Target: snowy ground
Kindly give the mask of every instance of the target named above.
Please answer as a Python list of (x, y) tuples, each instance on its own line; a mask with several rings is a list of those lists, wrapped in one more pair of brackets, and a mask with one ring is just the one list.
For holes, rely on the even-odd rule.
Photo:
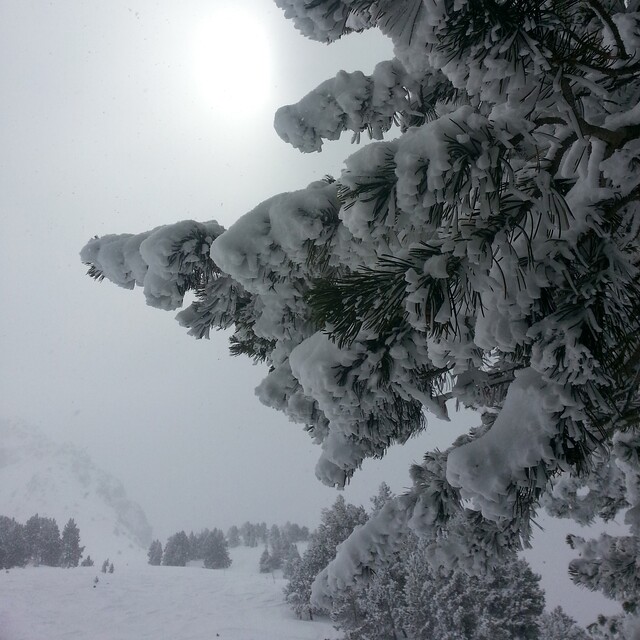
[[(0, 571), (0, 640), (215, 640), (218, 636), (222, 640), (325, 640), (339, 637), (330, 623), (325, 621), (308, 622), (297, 620), (283, 602), (282, 590), (285, 580), (258, 573), (258, 560), (262, 549), (239, 548), (232, 550), (233, 565), (227, 570), (208, 570), (200, 568), (152, 567), (142, 562), (116, 566), (114, 574), (101, 574), (98, 567), (70, 569), (40, 567)], [(96, 575), (100, 581), (93, 587)]]

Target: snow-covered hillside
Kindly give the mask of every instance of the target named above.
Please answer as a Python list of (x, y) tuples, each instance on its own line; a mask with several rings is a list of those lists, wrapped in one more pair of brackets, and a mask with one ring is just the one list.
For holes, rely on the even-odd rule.
[[(116, 567), (114, 574), (102, 574), (95, 568), (58, 569), (45, 567), (18, 569), (0, 573), (0, 639), (8, 640), (146, 640), (321, 640), (337, 638), (338, 634), (327, 621), (305, 622), (295, 618), (283, 601), (282, 589), (285, 582), (282, 578), (258, 573), (258, 561), (262, 549), (241, 547), (231, 550), (233, 564), (228, 570), (210, 570), (192, 567), (158, 567), (146, 565)], [(100, 581), (94, 586), (96, 575)]]
[(108, 557), (117, 564), (125, 562), (146, 562), (146, 550), (151, 540), (152, 530), (142, 509), (128, 498), (121, 482), (109, 474), (97, 468), (87, 454), (68, 444), (58, 445), (38, 431), (0, 420), (0, 514), (12, 517), (23, 523), (34, 514), (56, 518), (61, 531), (68, 518), (74, 518), (80, 530), (81, 544), (85, 546), (85, 555), (89, 554), (97, 563)]

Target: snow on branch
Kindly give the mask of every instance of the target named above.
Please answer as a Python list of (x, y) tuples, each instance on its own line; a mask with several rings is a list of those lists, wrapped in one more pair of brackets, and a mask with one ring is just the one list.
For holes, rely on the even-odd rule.
[[(259, 399), (302, 425), (322, 451), (315, 473), (326, 484), (343, 486), (367, 457), (382, 457), (389, 446), (407, 441), (426, 427), (425, 411), (444, 419), (452, 400), (479, 413), (480, 425), (443, 454), (434, 451), (412, 470), (413, 489), (348, 540), (317, 586), (317, 599), (367, 573), (406, 527), (428, 540), (432, 562), (474, 571), (527, 544), (533, 516), (540, 505), (584, 523), (599, 515), (609, 520), (626, 507), (631, 539), (594, 546), (594, 552), (622, 562), (637, 549), (639, 495), (640, 327), (640, 19), (635, 2), (520, 0), (488, 4), (483, 0), (277, 0), (304, 35), (323, 41), (376, 25), (394, 41), (394, 60), (379, 63), (372, 75), (341, 72), (275, 115), (276, 130), (284, 140), (309, 153), (348, 130), (377, 140), (348, 157), (342, 174), (267, 200), (224, 231), (215, 223), (183, 222), (138, 235), (108, 236), (91, 240), (81, 253), (91, 276), (129, 288), (142, 285), (149, 305), (177, 309), (186, 290), (193, 289), (198, 299), (177, 318), (195, 337), (206, 337), (210, 329), (232, 327), (231, 350), (270, 367), (257, 391)], [(611, 565), (591, 561), (575, 565), (574, 577), (609, 591)], [(636, 588), (640, 567), (629, 565), (624, 590), (612, 594), (618, 599)], [(394, 123), (400, 125), (397, 139), (381, 141)]]
[(208, 256), (212, 241), (225, 230), (215, 222), (200, 223), (192, 221), (184, 221), (175, 224), (163, 226), (148, 232), (137, 234), (110, 235), (90, 240), (80, 253), (81, 261), (89, 266), (89, 275), (97, 279), (105, 278), (119, 286), (131, 289), (136, 285), (143, 286), (148, 305), (170, 311), (181, 306), (184, 294), (187, 290), (196, 288), (218, 271)]

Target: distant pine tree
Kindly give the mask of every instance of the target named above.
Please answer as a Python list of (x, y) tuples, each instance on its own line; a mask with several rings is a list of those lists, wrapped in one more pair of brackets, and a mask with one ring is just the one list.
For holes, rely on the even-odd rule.
[(273, 570), (272, 561), (272, 557), (267, 547), (266, 546), (260, 557), (259, 562), (259, 569), (260, 573), (269, 573)]
[(386, 482), (382, 482), (379, 487), (377, 495), (371, 498), (372, 508), (372, 514), (378, 513), (386, 503), (395, 496)]
[(301, 560), (301, 557), (297, 547), (295, 544), (291, 544), (288, 549), (286, 554), (284, 558), (282, 569), (283, 569), (283, 578), (290, 579), (293, 575), (295, 570), (298, 564)]
[(212, 569), (221, 569), (229, 567), (232, 561), (228, 553), (228, 549), (227, 542), (222, 531), (215, 527), (207, 536), (203, 542), (202, 559), (205, 567)]
[(67, 568), (72, 567), (77, 567), (85, 547), (80, 546), (80, 534), (79, 529), (73, 519), (69, 519), (63, 530), (61, 541), (61, 559), (60, 566)]
[(40, 517), (37, 513), (27, 521), (24, 527), (24, 536), (27, 547), (28, 556), (31, 562), (36, 566), (43, 564), (50, 566), (59, 566), (61, 558), (61, 542), (59, 528), (54, 518)]
[(162, 560), (162, 564), (166, 566), (185, 566), (188, 560), (190, 553), (190, 547), (187, 535), (183, 530), (169, 537), (165, 546)]
[(201, 547), (203, 536), (196, 536), (192, 530), (188, 535), (189, 545), (189, 561), (198, 560), (202, 558)]
[(148, 553), (148, 564), (155, 566), (159, 566), (162, 562), (163, 550), (160, 540), (154, 540), (151, 544)]
[(40, 560), (42, 564), (49, 566), (55, 567), (60, 565), (61, 557), (61, 549), (62, 547), (59, 528), (54, 518), (41, 518), (40, 541)]
[(28, 560), (28, 555), (27, 546), (24, 535), (24, 526), (16, 521), (15, 519), (4, 516), (0, 516), (0, 569), (9, 569), (18, 566), (24, 566)]
[(236, 525), (232, 525), (229, 529), (227, 533), (227, 540), (229, 548), (235, 548), (241, 544), (240, 535), (240, 531)]
[(82, 561), (80, 565), (82, 567), (89, 567), (94, 566), (94, 562), (90, 555), (86, 555), (88, 556), (83, 560)]
[(252, 547), (256, 547), (258, 544), (258, 533), (256, 525), (253, 524), (247, 521), (241, 526), (240, 530), (240, 534), (242, 537), (244, 546)]
[(270, 570), (281, 569), (285, 553), (288, 549), (289, 543), (283, 535), (280, 529), (277, 525), (273, 525), (269, 531), (268, 538), (268, 544), (271, 550), (270, 555)]

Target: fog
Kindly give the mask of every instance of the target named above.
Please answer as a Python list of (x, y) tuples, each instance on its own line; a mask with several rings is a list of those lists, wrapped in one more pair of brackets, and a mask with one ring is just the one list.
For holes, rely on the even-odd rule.
[[(270, 1), (169, 0), (71, 0), (49, 3), (33, 0), (5, 0), (0, 4), (1, 106), (0, 143), (0, 213), (3, 227), (0, 239), (0, 283), (4, 311), (0, 320), (2, 415), (37, 426), (57, 441), (71, 441), (124, 483), (130, 497), (142, 505), (159, 538), (178, 530), (241, 524), (245, 519), (317, 525), (320, 509), (334, 502), (337, 493), (316, 481), (313, 468), (319, 452), (301, 426), (260, 405), (252, 392), (265, 370), (227, 354), (227, 335), (218, 332), (208, 341), (195, 341), (165, 312), (146, 307), (141, 291), (127, 291), (88, 278), (77, 254), (89, 237), (111, 233), (138, 232), (182, 219), (215, 220), (226, 226), (272, 194), (298, 189), (326, 174), (338, 174), (344, 157), (355, 150), (348, 140), (327, 144), (323, 153), (305, 157), (278, 139), (271, 124), (276, 107), (293, 102), (340, 69), (370, 71), (377, 62), (391, 56), (391, 43), (376, 33), (356, 35), (329, 47), (303, 39)], [(427, 434), (391, 451), (384, 461), (369, 461), (346, 490), (345, 499), (365, 505), (383, 479), (397, 492), (410, 485), (407, 467), (429, 449), (446, 446), (472, 419), (458, 414), (449, 425), (430, 418)]]
[[(125, 291), (87, 278), (77, 253), (93, 234), (138, 232), (181, 219), (216, 220), (226, 226), (274, 193), (301, 188), (328, 173), (338, 174), (342, 159), (354, 150), (349, 140), (331, 144), (321, 154), (303, 156), (278, 139), (271, 124), (276, 107), (296, 100), (341, 68), (371, 70), (376, 62), (392, 54), (388, 41), (373, 32), (329, 47), (303, 39), (270, 2), (82, 2), (4, 2), (1, 19), (3, 109), (0, 204), (4, 224), (0, 253), (4, 307), (1, 327), (3, 412), (85, 449), (98, 464), (124, 481), (130, 496), (142, 505), (159, 536), (180, 528), (223, 527), (248, 519), (279, 523), (289, 519), (312, 525), (337, 494), (316, 481), (313, 470), (319, 452), (300, 426), (259, 404), (252, 391), (265, 372), (247, 360), (227, 355), (227, 335), (215, 333), (210, 341), (195, 341), (166, 313), (146, 307), (140, 291)], [(347, 498), (364, 504), (385, 477), (397, 492), (409, 484), (407, 464), (419, 460), (430, 443), (416, 441), (381, 463), (369, 463), (347, 490)], [(446, 443), (451, 425), (440, 425), (441, 442)]]

